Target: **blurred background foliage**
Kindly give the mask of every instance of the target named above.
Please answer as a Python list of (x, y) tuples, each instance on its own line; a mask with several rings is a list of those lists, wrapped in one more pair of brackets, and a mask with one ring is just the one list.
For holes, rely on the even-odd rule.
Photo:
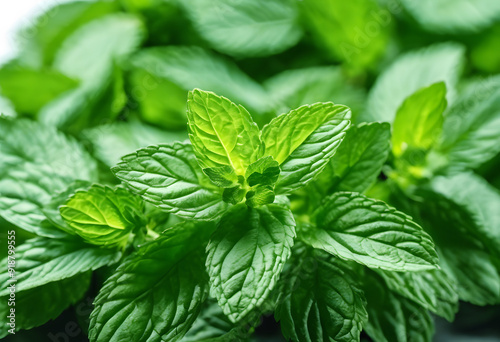
[[(498, 120), (500, 109), (500, 63), (500, 2), (496, 0), (192, 0), (116, 0), (112, 1), (79, 1), (57, 4), (19, 31), (16, 40), (20, 52), (16, 57), (0, 66), (0, 112), (11, 117), (26, 117), (57, 128), (83, 142), (99, 161), (104, 175), (125, 154), (145, 145), (186, 139), (186, 108), (187, 90), (198, 88), (213, 91), (245, 106), (261, 126), (277, 115), (304, 104), (327, 100), (345, 104), (352, 108), (354, 121), (393, 121), (398, 108), (406, 97), (423, 87), (444, 80), (447, 90), (448, 110), (463, 113), (462, 121), (447, 125), (453, 129), (444, 133), (452, 142), (464, 121), (478, 120), (492, 131), (487, 164), (470, 161), (467, 166), (486, 178), (491, 185), (500, 190), (500, 133)], [(438, 320), (436, 341), (500, 341), (499, 333), (500, 308), (493, 306), (479, 308), (469, 304), (463, 304), (454, 324)], [(86, 317), (70, 309), (57, 320), (41, 328), (10, 337), (10, 341), (57, 341), (49, 332), (64, 331), (68, 321), (84, 321)], [(278, 325), (265, 321), (256, 333), (260, 340), (276, 341), (274, 333), (279, 333)], [(370, 191), (371, 196), (387, 200), (387, 189), (377, 183)], [(471, 110), (481, 111), (481, 115), (470, 118), (466, 114)], [(84, 334), (79, 333), (70, 341), (85, 341)], [(0, 219), (0, 225), (8, 231), (10, 224)]]

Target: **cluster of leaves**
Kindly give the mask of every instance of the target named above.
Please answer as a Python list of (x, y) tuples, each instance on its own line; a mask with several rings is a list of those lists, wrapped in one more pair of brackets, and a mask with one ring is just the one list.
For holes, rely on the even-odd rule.
[[(500, 149), (500, 75), (460, 79), (465, 65), (476, 72), (500, 72), (497, 37), (500, 7), (492, 0), (419, 1), (255, 0), (124, 0), (74, 2), (55, 6), (19, 33), (20, 55), (0, 67), (0, 216), (1, 232), (16, 231), (16, 330), (32, 329), (54, 319), (85, 296), (97, 295), (87, 324), (90, 342), (129, 341), (250, 341), (262, 318), (273, 315), (286, 339), (294, 341), (359, 341), (362, 333), (377, 341), (431, 341), (434, 330), (433, 313), (452, 322), (460, 300), (479, 305), (500, 304), (500, 179), (497, 173)], [(10, 274), (1, 273), (0, 314), (7, 317)], [(0, 326), (0, 338), (8, 335), (8, 325)], [(445, 37), (461, 42), (435, 43)]]

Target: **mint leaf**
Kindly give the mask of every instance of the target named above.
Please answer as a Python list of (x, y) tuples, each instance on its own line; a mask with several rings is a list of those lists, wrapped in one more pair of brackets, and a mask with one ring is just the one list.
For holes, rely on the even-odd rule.
[(446, 116), (443, 128), (443, 139), (438, 149), (441, 153), (449, 156), (451, 168), (461, 170), (468, 168), (476, 168), (496, 155), (500, 152), (500, 141), (497, 132), (500, 125), (499, 115), (500, 93), (500, 77), (496, 76), (490, 78), (478, 80), (469, 83), (461, 94), (459, 101), (452, 107)]
[(430, 0), (426, 0), (415, 2), (408, 0), (403, 0), (402, 3), (409, 12), (420, 24), (425, 29), (432, 32), (445, 33), (458, 33), (477, 32), (497, 22), (500, 15), (500, 3), (490, 0), (457, 0), (453, 1), (449, 0), (442, 0), (438, 2)]
[(455, 283), (443, 270), (436, 270), (421, 272), (390, 272), (381, 270), (377, 272), (385, 281), (387, 286), (391, 291), (415, 302), (440, 316), (445, 317), (449, 322), (453, 321), (455, 314), (458, 310), (458, 296)]
[[(16, 273), (17, 277), (16, 286), (16, 294), (25, 291), (37, 288), (50, 283), (73, 277), (78, 274), (97, 269), (101, 267), (113, 264), (118, 262), (121, 256), (120, 252), (107, 249), (103, 249), (94, 247), (75, 240), (61, 239), (36, 238), (28, 240), (16, 248)], [(8, 274), (4, 272), (0, 276), (0, 283), (4, 284), (8, 284), (10, 278)], [(10, 293), (7, 288), (3, 288), (0, 292), (0, 297), (6, 296)], [(2, 264), (7, 264), (7, 259), (3, 259)]]
[(434, 331), (434, 326), (432, 317), (425, 308), (389, 290), (385, 284), (383, 279), (372, 272), (367, 270), (364, 283), (363, 288), (367, 301), (367, 309), (369, 319), (365, 326), (365, 330), (371, 338), (377, 342), (382, 342), (431, 341)]
[(387, 159), (390, 148), (390, 125), (386, 123), (371, 123), (353, 126), (347, 131), (346, 136), (324, 172), (319, 175), (317, 182), (319, 187), (318, 191), (332, 191), (332, 189), (340, 191), (364, 192), (376, 179), (380, 173), (383, 165)]
[(392, 122), (398, 109), (406, 98), (423, 87), (442, 81), (446, 83), (448, 103), (452, 103), (455, 96), (455, 85), (463, 64), (464, 48), (460, 45), (449, 43), (442, 43), (407, 53), (402, 55), (380, 75), (370, 92), (366, 109), (360, 118), (361, 121), (383, 121)]
[(438, 247), (441, 268), (456, 282), (459, 296), (461, 300), (468, 301), (476, 305), (491, 305), (500, 303), (500, 274), (499, 270), (500, 258), (496, 245), (491, 243), (487, 236), (484, 236), (468, 209), (460, 206), (438, 193), (420, 191), (419, 195), (424, 200), (413, 208), (418, 211), (420, 218), (426, 229), (430, 232)]
[(203, 169), (203, 171), (207, 176), (216, 186), (224, 188), (228, 188), (238, 186), (239, 178), (234, 169), (228, 165), (217, 167), (211, 167)]
[(95, 300), (95, 308), (91, 315), (89, 338), (91, 342), (114, 342), (126, 340), (139, 342), (154, 341), (179, 341), (193, 323), (199, 314), (208, 291), (208, 286), (204, 268), (204, 246), (213, 228), (210, 223), (183, 223), (173, 227), (156, 240), (143, 246), (126, 260), (106, 282)]
[[(328, 51), (335, 60), (341, 60), (354, 67), (356, 71), (371, 67), (384, 54), (389, 38), (389, 24), (392, 19), (391, 14), (387, 11), (382, 11), (375, 0), (357, 0), (348, 2), (313, 0), (301, 3), (301, 7), (305, 17), (305, 22), (320, 46)], [(377, 35), (365, 36), (367, 22), (377, 23)], [(382, 21), (387, 24), (378, 24)]]
[(415, 149), (428, 150), (439, 140), (443, 123), (443, 113), (447, 106), (446, 97), (446, 86), (444, 82), (439, 82), (419, 90), (407, 98), (398, 110), (393, 124), (392, 145), (392, 152), (396, 157), (400, 157), (408, 150)]
[(250, 187), (257, 185), (263, 185), (274, 186), (279, 177), (280, 172), (279, 163), (270, 156), (267, 156), (260, 159), (249, 165), (245, 173), (245, 177), (247, 182)]
[(251, 190), (247, 192), (246, 197), (246, 204), (251, 207), (258, 207), (266, 204), (273, 203), (275, 199), (275, 195), (272, 186), (264, 185), (258, 185)]
[(232, 322), (237, 322), (256, 307), (258, 307), (264, 302), (275, 285), (284, 264), (289, 256), (295, 234), (295, 223), (292, 215), (289, 210), (277, 205), (269, 205), (258, 208), (250, 208), (244, 205), (239, 205), (230, 209), (221, 219), (217, 226), (217, 230), (212, 237), (207, 248), (208, 254), (206, 264), (210, 279), (210, 294), (216, 298), (223, 311)]
[(87, 190), (80, 190), (70, 197), (66, 204), (60, 207), (60, 212), (62, 217), (70, 228), (87, 242), (93, 244), (111, 247), (118, 246), (124, 246), (127, 242), (130, 234), (134, 229), (143, 227), (145, 224), (145, 219), (143, 214), (144, 208), (144, 204), (140, 198), (131, 194), (123, 188), (118, 188), (114, 189), (108, 186), (94, 185)]
[(366, 303), (362, 292), (357, 284), (356, 277), (349, 264), (320, 250), (299, 251), (294, 248), (294, 256), (290, 261), (290, 269), (282, 280), (283, 285), (282, 290), (275, 313), (275, 317), (280, 323), (283, 334), (286, 338), (296, 342), (303, 341), (360, 341), (360, 332), (368, 317), (365, 308)]
[(259, 129), (246, 109), (233, 103), (226, 98), (218, 96), (213, 93), (195, 89), (188, 94), (188, 120), (189, 136), (199, 162), (202, 168), (228, 166), (232, 167), (238, 175), (244, 175), (248, 165), (260, 158), (262, 154), (262, 147), (259, 135)]
[(262, 86), (240, 70), (234, 63), (229, 61), (198, 47), (169, 46), (143, 49), (133, 57), (132, 62), (134, 66), (148, 71), (161, 83), (163, 79), (167, 80), (187, 91), (196, 88), (212, 91), (240, 103), (253, 113), (264, 113), (273, 108), (273, 101), (266, 93)]
[[(11, 65), (7, 64), (0, 69), (0, 93), (9, 99), (18, 113), (35, 115), (44, 105), (62, 93), (75, 87), (79, 83), (74, 80), (60, 73), (50, 70), (38, 70), (17, 65)], [(31, 99), (26, 102), (26, 98)]]
[[(21, 292), (16, 295), (16, 303), (15, 307), (16, 313), (16, 322), (15, 332), (24, 329), (31, 329), (42, 325), (53, 319), (57, 318), (62, 312), (72, 305), (77, 303), (84, 295), (90, 286), (91, 277), (91, 273), (87, 272), (59, 281), (49, 283), (42, 286)], [(8, 306), (8, 297), (0, 297), (0, 314), (4, 317), (9, 316), (11, 307)], [(7, 336), (9, 327), (6, 323), (0, 326), (0, 338)]]
[(281, 175), (276, 187), (277, 194), (285, 194), (304, 186), (323, 170), (330, 159), (335, 153), (350, 124), (350, 111), (348, 107), (331, 103), (315, 103), (317, 104), (303, 106), (275, 118), (262, 129), (262, 140), (265, 145), (265, 155), (271, 155), (280, 165)]
[(336, 193), (326, 199), (324, 203), (314, 214), (314, 221), (318, 227), (311, 227), (304, 232), (303, 240), (312, 246), (326, 251), (345, 260), (352, 260), (370, 267), (396, 271), (418, 271), (436, 268), (438, 259), (431, 238), (421, 227), (412, 221), (410, 217), (380, 201), (370, 199), (362, 195), (354, 193)]
[(217, 50), (228, 55), (244, 57), (264, 56), (278, 53), (296, 44), (302, 35), (302, 31), (299, 22), (297, 7), (293, 1), (287, 0), (259, 0), (250, 2), (242, 1), (218, 0), (214, 1), (204, 0), (194, 0), (190, 2), (180, 2), (188, 14), (199, 34)]
[(264, 86), (274, 99), (282, 103), (284, 107), (282, 112), (308, 104), (319, 102), (325, 102), (329, 101), (337, 103), (344, 103), (349, 104), (354, 118), (363, 110), (366, 95), (363, 89), (351, 85), (339, 66), (318, 66), (305, 68), (287, 70), (271, 77), (264, 82)]
[(202, 173), (190, 144), (174, 143), (169, 145), (150, 146), (139, 150), (134, 153), (122, 157), (122, 162), (112, 168), (113, 173), (126, 184), (131, 191), (142, 196), (144, 200), (150, 202), (164, 210), (182, 217), (203, 220), (213, 219), (222, 214), (226, 206), (221, 197), (220, 190), (213, 186), (208, 178)]
[(184, 132), (177, 132), (167, 131), (142, 123), (137, 120), (130, 120), (127, 122), (117, 122), (88, 129), (84, 131), (84, 135), (92, 144), (95, 157), (106, 164), (107, 166), (111, 167), (120, 162), (120, 158), (130, 152), (153, 144), (168, 143), (187, 140), (187, 134)]

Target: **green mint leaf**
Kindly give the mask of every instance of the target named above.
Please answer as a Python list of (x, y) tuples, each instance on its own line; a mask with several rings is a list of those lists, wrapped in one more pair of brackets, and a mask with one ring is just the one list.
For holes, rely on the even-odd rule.
[(242, 204), (230, 209), (221, 219), (213, 236), (207, 248), (208, 256), (206, 262), (207, 269), (210, 277), (210, 291), (212, 296), (216, 297), (223, 311), (232, 322), (237, 322), (254, 309), (262, 304), (266, 299), (275, 285), (285, 262), (289, 257), (295, 234), (295, 222), (289, 210), (277, 205), (270, 205), (259, 208), (250, 208)]
[[(7, 64), (0, 69), (0, 93), (10, 100), (18, 113), (35, 115), (45, 104), (64, 92), (75, 87), (79, 83), (74, 80), (60, 73), (50, 70), (38, 70), (17, 65), (13, 63), (12, 65)], [(26, 101), (27, 97), (31, 101)]]
[(422, 28), (432, 32), (454, 34), (472, 32), (477, 32), (495, 23), (500, 15), (500, 3), (489, 0), (481, 0), (477, 1), (467, 0), (443, 0), (438, 3), (431, 0), (424, 0), (416, 2), (409, 0), (403, 0), (402, 3), (409, 12), (420, 24)]
[[(132, 58), (132, 63), (135, 67), (148, 70), (161, 85), (165, 79), (186, 91), (196, 88), (212, 91), (240, 103), (253, 113), (264, 113), (272, 109), (274, 105), (273, 101), (260, 84), (241, 71), (234, 63), (199, 47), (168, 46), (143, 49)], [(182, 102), (182, 109), (184, 112), (185, 102)]]
[(204, 265), (204, 247), (213, 228), (212, 224), (200, 222), (194, 223), (182, 223), (169, 229), (158, 239), (143, 246), (126, 260), (106, 282), (95, 300), (95, 308), (91, 315), (89, 338), (91, 342), (114, 342), (126, 340), (138, 342), (155, 341), (179, 341), (191, 326), (199, 314), (208, 292), (208, 285)]
[[(107, 249), (98, 248), (75, 240), (40, 238), (28, 240), (16, 248), (16, 272), (17, 276), (16, 287), (16, 293), (29, 290), (54, 282), (69, 278), (81, 273), (94, 270), (118, 262), (121, 256), (120, 252)], [(0, 283), (4, 284), (8, 284), (10, 278), (8, 274), (4, 272), (0, 276)], [(6, 296), (10, 293), (7, 288), (3, 288), (0, 292), (0, 297)], [(7, 265), (7, 259), (3, 259), (2, 263)]]
[(108, 186), (94, 185), (87, 190), (80, 190), (70, 197), (66, 204), (60, 207), (60, 212), (62, 217), (67, 224), (75, 233), (83, 238), (86, 242), (97, 245), (110, 246), (124, 246), (127, 242), (130, 234), (134, 229), (139, 228), (145, 225), (145, 218), (143, 214), (144, 208), (144, 204), (140, 198), (131, 194), (123, 188), (118, 188), (114, 189)]
[(334, 66), (319, 66), (306, 68), (287, 70), (268, 79), (264, 82), (264, 86), (274, 99), (282, 103), (284, 107), (281, 112), (285, 112), (303, 105), (320, 102), (329, 101), (339, 103), (348, 103), (352, 111), (354, 117), (362, 111), (366, 97), (364, 90), (349, 84), (347, 79), (343, 73), (342, 68)]
[(233, 168), (229, 165), (225, 165), (225, 166), (205, 168), (203, 171), (207, 176), (216, 186), (224, 188), (230, 188), (239, 185), (239, 177), (242, 178), (242, 176), (238, 176)]
[[(61, 313), (72, 305), (77, 303), (84, 295), (87, 291), (90, 285), (91, 279), (91, 272), (79, 274), (69, 278), (43, 285), (39, 287), (17, 293), (15, 304), (16, 322), (15, 332), (24, 329), (31, 329), (43, 325), (49, 321), (57, 318)], [(0, 297), (0, 314), (4, 317), (8, 316), (12, 307), (8, 306), (8, 296)], [(3, 324), (0, 328), (0, 338), (7, 336), (10, 328), (7, 324)]]
[(390, 125), (387, 123), (371, 123), (353, 126), (347, 131), (346, 136), (324, 172), (319, 175), (317, 182), (319, 186), (318, 191), (330, 191), (334, 190), (341, 191), (364, 192), (373, 184), (380, 173), (383, 165), (387, 159), (390, 149)]
[(260, 159), (249, 165), (246, 171), (245, 176), (247, 182), (250, 187), (258, 185), (263, 185), (274, 186), (279, 177), (280, 172), (279, 163), (270, 156), (267, 156)]
[(392, 144), (392, 152), (397, 157), (401, 157), (407, 149), (417, 149), (428, 150), (439, 140), (443, 123), (443, 113), (447, 106), (446, 97), (446, 86), (444, 82), (440, 82), (421, 89), (408, 97), (398, 109), (393, 125)]
[[(301, 3), (305, 18), (306, 24), (310, 29), (313, 36), (330, 54), (336, 60), (341, 60), (350, 65), (357, 71), (372, 67), (384, 53), (390, 37), (389, 23), (393, 20), (389, 11), (384, 11), (378, 6), (377, 1), (369, 0), (359, 0), (346, 2), (314, 0)], [(366, 35), (368, 22), (377, 23), (377, 35)]]
[(60, 214), (59, 207), (64, 204), (65, 204), (69, 197), (74, 194), (78, 190), (82, 190), (87, 189), (91, 186), (91, 182), (77, 180), (69, 185), (66, 189), (58, 192), (53, 195), (51, 199), (41, 210), (51, 224), (60, 229), (71, 235), (76, 235), (72, 228), (69, 227)]
[(378, 273), (385, 281), (388, 288), (399, 295), (411, 300), (436, 314), (445, 318), (449, 321), (453, 321), (455, 314), (458, 310), (458, 296), (456, 286), (453, 280), (442, 270), (436, 270), (421, 272), (392, 272), (379, 270)]
[(302, 35), (302, 30), (299, 24), (299, 15), (296, 4), (289, 0), (258, 0), (250, 2), (244, 1), (217, 0), (213, 1), (207, 0), (194, 0), (188, 3), (184, 1), (180, 3), (185, 9), (199, 34), (217, 50), (228, 55), (245, 57), (270, 55), (278, 53), (296, 44)]
[[(22, 35), (22, 39), (18, 39), (21, 47), (19, 52), (21, 61), (31, 65), (51, 65), (55, 56), (59, 49), (66, 39), (82, 26), (89, 22), (119, 10), (119, 5), (111, 2), (73, 2), (69, 3), (61, 3), (49, 8), (31, 21), (28, 26), (18, 33)], [(21, 34), (25, 32), (29, 32), (29, 34)], [(51, 18), (50, 22), (46, 18)]]
[(357, 282), (356, 277), (349, 264), (320, 250), (312, 250), (305, 252), (295, 248), (294, 255), (290, 260), (290, 268), (281, 281), (283, 283), (282, 290), (275, 313), (275, 318), (280, 321), (281, 328), (284, 336), (294, 342), (305, 341), (338, 341), (342, 342), (360, 341), (360, 332), (368, 317), (365, 308), (366, 302)]
[(201, 220), (211, 220), (221, 215), (227, 206), (222, 200), (220, 190), (213, 185), (200, 168), (190, 144), (174, 143), (169, 145), (150, 146), (139, 150), (134, 153), (122, 157), (122, 162), (111, 169), (116, 177), (123, 181), (132, 192), (141, 195), (143, 199), (154, 204), (164, 210), (184, 218), (189, 218)]
[(438, 260), (431, 237), (407, 215), (389, 206), (383, 202), (371, 199), (357, 193), (336, 193), (326, 199), (324, 203), (314, 214), (314, 221), (318, 227), (311, 227), (305, 231), (303, 239), (309, 244), (316, 248), (322, 249), (345, 260), (352, 260), (369, 267), (395, 271), (418, 271), (436, 268)]
[(423, 201), (412, 207), (417, 211), (424, 226), (430, 233), (436, 243), (440, 260), (440, 266), (456, 283), (459, 296), (461, 300), (468, 301), (476, 305), (492, 305), (500, 303), (500, 258), (497, 245), (481, 233), (481, 228), (478, 227), (473, 214), (465, 207), (460, 206), (439, 193), (427, 192), (418, 192)]
[(224, 314), (216, 302), (207, 301), (203, 310), (189, 331), (179, 342), (229, 342), (236, 341), (247, 342), (249, 341), (247, 335), (249, 335), (247, 327), (233, 324)]
[(246, 191), (245, 189), (242, 189), (239, 185), (234, 187), (224, 189), (222, 197), (224, 202), (235, 205), (236, 204), (240, 203), (245, 197)]
[(218, 96), (213, 93), (195, 89), (188, 94), (188, 120), (189, 136), (199, 162), (202, 168), (229, 166), (233, 168), (237, 175), (244, 175), (248, 166), (262, 156), (262, 147), (259, 129), (246, 109), (240, 105), (236, 105), (226, 98)]
[(368, 315), (369, 319), (364, 328), (370, 337), (377, 342), (384, 342), (431, 341), (434, 333), (434, 325), (432, 317), (425, 308), (389, 290), (381, 277), (372, 272), (367, 269), (363, 289), (366, 298)]
[(452, 103), (455, 96), (454, 89), (464, 60), (464, 48), (460, 45), (449, 43), (442, 43), (407, 53), (402, 55), (378, 77), (377, 81), (370, 91), (366, 110), (359, 119), (363, 121), (380, 121), (393, 122), (398, 109), (406, 98), (423, 87), (442, 81), (446, 83), (448, 103)]
[[(125, 155), (142, 147), (163, 143), (170, 143), (187, 140), (187, 134), (183, 132), (166, 131), (143, 123), (137, 120), (130, 120), (126, 122), (119, 122), (103, 125), (85, 130), (83, 134), (92, 144), (95, 157), (104, 162), (107, 166), (111, 167), (120, 162), (120, 158)], [(186, 121), (183, 121), (184, 126)]]
[(500, 152), (500, 139), (497, 133), (500, 126), (499, 114), (500, 102), (500, 76), (495, 76), (490, 78), (473, 81), (468, 84), (455, 105), (451, 107), (449, 112), (446, 116), (443, 128), (443, 137), (439, 151), (449, 157), (451, 168), (461, 170), (467, 168), (476, 168), (496, 155)]
[(272, 187), (267, 185), (258, 185), (251, 190), (247, 192), (246, 197), (246, 204), (253, 208), (261, 206), (267, 204), (273, 203), (275, 199), (275, 194)]
[(348, 107), (331, 103), (315, 103), (317, 104), (303, 106), (275, 118), (262, 129), (262, 140), (265, 145), (265, 155), (271, 155), (280, 165), (281, 175), (276, 187), (276, 194), (285, 194), (304, 186), (322, 171), (336, 151), (350, 124), (350, 111)]
[(67, 137), (53, 128), (45, 126), (35, 122), (21, 119), (14, 121), (4, 118), (0, 118), (0, 216), (21, 228), (40, 236), (53, 237), (60, 237), (66, 235), (58, 229), (42, 223), (45, 219), (41, 209), (50, 202), (53, 194), (64, 189), (76, 179), (93, 181), (97, 178), (97, 170), (96, 163), (84, 149), (73, 139)]

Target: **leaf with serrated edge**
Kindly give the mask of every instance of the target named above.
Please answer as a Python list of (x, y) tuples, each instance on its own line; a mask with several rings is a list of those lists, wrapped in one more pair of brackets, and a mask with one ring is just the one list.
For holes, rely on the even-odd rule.
[(126, 243), (131, 232), (136, 228), (141, 228), (145, 223), (145, 219), (143, 214), (144, 204), (140, 198), (131, 194), (126, 190), (122, 188), (113, 189), (112, 187), (97, 185), (92, 186), (87, 190), (79, 190), (73, 195), (69, 199), (65, 204), (59, 208), (62, 217), (67, 224), (76, 234), (80, 236), (89, 243), (97, 245), (110, 246), (122, 245)]
[(350, 125), (350, 111), (348, 107), (331, 103), (318, 103), (311, 105), (305, 105), (275, 118), (262, 129), (262, 140), (265, 145), (265, 155), (270, 155), (280, 164), (281, 174), (276, 187), (276, 194), (285, 194), (304, 186), (323, 170), (336, 151)]
[(204, 245), (213, 229), (212, 224), (200, 222), (192, 223), (182, 223), (170, 229), (156, 240), (143, 246), (120, 265), (116, 271), (105, 283), (94, 302), (95, 308), (91, 315), (89, 338), (91, 342), (120, 342), (125, 341), (144, 342), (179, 341), (196, 319), (206, 298), (208, 286), (203, 263), (204, 257)]
[[(281, 328), (285, 337), (295, 342), (337, 341), (344, 342), (359, 341), (362, 328), (367, 319), (364, 296), (356, 281), (356, 276), (345, 261), (336, 258), (320, 250), (311, 250), (307, 254), (301, 253), (291, 259), (291, 269), (285, 274), (281, 296), (278, 300), (275, 316), (280, 322)], [(298, 251), (294, 248), (294, 255)]]
[(438, 260), (432, 239), (421, 227), (412, 221), (410, 217), (380, 201), (374, 200), (357, 193), (336, 193), (326, 199), (324, 203), (314, 214), (314, 221), (318, 227), (310, 227), (304, 234), (304, 241), (316, 248), (322, 249), (343, 259), (352, 260), (369, 267), (378, 268), (395, 271), (415, 271), (433, 269), (437, 267)]
[(206, 264), (210, 279), (210, 287), (211, 295), (217, 298), (219, 304), (225, 313), (233, 322), (237, 322), (256, 307), (260, 306), (270, 293), (276, 282), (285, 262), (289, 257), (295, 234), (295, 222), (289, 210), (277, 205), (269, 205), (259, 208), (249, 208), (242, 204), (230, 209), (222, 218), (207, 248), (208, 254)]
[(202, 220), (213, 220), (222, 214), (227, 206), (222, 200), (222, 195), (219, 189), (212, 184), (206, 175), (202, 171), (198, 164), (191, 145), (184, 143), (174, 143), (148, 147), (140, 149), (134, 153), (122, 157), (122, 162), (112, 168), (112, 172), (134, 193), (141, 195), (143, 199), (166, 211), (184, 218)]
[(196, 89), (188, 93), (188, 120), (189, 136), (195, 152), (202, 168), (227, 166), (231, 166), (238, 175), (244, 175), (245, 171), (249, 165), (261, 157), (262, 151), (259, 129), (244, 106), (234, 104), (226, 98), (218, 96), (213, 93)]

